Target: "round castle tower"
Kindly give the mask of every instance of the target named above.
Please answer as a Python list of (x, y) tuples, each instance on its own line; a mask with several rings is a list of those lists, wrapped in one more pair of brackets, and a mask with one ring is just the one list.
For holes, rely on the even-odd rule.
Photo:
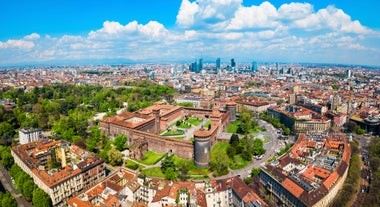
[(207, 129), (206, 131), (203, 127), (199, 130), (194, 132), (194, 140), (195, 138), (194, 145), (194, 157), (195, 165), (200, 168), (205, 168), (209, 166), (210, 156), (211, 146), (210, 141), (210, 137), (211, 135)]

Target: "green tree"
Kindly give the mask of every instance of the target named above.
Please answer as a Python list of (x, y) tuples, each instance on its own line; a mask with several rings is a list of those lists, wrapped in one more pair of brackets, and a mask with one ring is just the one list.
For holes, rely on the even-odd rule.
[(1, 157), (3, 166), (8, 170), (11, 169), (12, 166), (14, 162), (14, 160), (12, 156), (9, 147), (8, 149), (2, 152), (1, 153)]
[(165, 174), (165, 179), (168, 180), (177, 180), (178, 176), (178, 174), (175, 170), (174, 168), (170, 167), (168, 168), (167, 168), (164, 174)]
[(123, 154), (118, 150), (114, 148), (113, 147), (110, 151), (109, 149), (108, 156), (108, 160), (111, 165), (121, 165), (123, 161)]
[(126, 144), (125, 144), (127, 140), (127, 137), (125, 135), (121, 134), (120, 134), (116, 136), (113, 144), (114, 144), (117, 150), (121, 151), (125, 149), (126, 149)]
[(15, 199), (13, 197), (8, 191), (7, 193), (3, 195), (3, 197), (1, 201), (1, 206), (6, 207), (17, 207), (17, 203)]
[(238, 146), (240, 141), (238, 135), (236, 134), (232, 134), (230, 138), (230, 143), (229, 141), (230, 145), (234, 146)]
[(290, 135), (291, 130), (289, 128), (285, 128), (284, 133), (286, 135)]
[(261, 139), (257, 138), (255, 140), (254, 138), (253, 145), (253, 155), (260, 155), (264, 154), (266, 150), (264, 149), (263, 145), (263, 141)]
[(173, 155), (169, 156), (167, 156), (162, 160), (161, 165), (161, 170), (164, 174), (168, 168), (173, 168), (174, 170), (176, 166), (175, 166), (174, 162)]
[(261, 170), (260, 168), (252, 168), (251, 172), (250, 176), (251, 174), (251, 177), (255, 177), (255, 176), (259, 175), (259, 174)]
[(235, 147), (231, 145), (229, 146), (228, 146), (227, 150), (227, 154), (230, 159), (233, 159), (236, 154), (236, 147)]
[(23, 182), (22, 189), (22, 195), (27, 199), (30, 201), (32, 200), (34, 188), (36, 187), (32, 179), (31, 178), (28, 180), (24, 183)]
[(228, 173), (229, 159), (226, 153), (219, 151), (218, 153), (217, 151), (210, 161), (210, 168), (214, 170), (215, 170), (214, 175), (217, 176), (223, 175)]
[(363, 129), (359, 126), (357, 126), (356, 131), (357, 134), (361, 135), (365, 133), (365, 130)]
[(42, 190), (38, 188), (35, 188), (33, 191), (32, 201), (34, 206), (35, 207), (47, 207), (52, 206), (52, 203), (50, 198), (48, 194), (47, 194)]

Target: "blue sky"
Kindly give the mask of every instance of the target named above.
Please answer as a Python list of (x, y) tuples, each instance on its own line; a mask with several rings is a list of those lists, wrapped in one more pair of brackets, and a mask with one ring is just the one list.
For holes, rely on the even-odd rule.
[(380, 4), (373, 0), (312, 0), (299, 2), (282, 0), (273, 1), (243, 0), (142, 0), (135, 1), (119, 0), (59, 0), (53, 1), (3, 0), (0, 4), (0, 65), (78, 62), (95, 60), (99, 62), (112, 59), (129, 61), (150, 62), (190, 62), (202, 55), (206, 61), (212, 61), (219, 57), (226, 61), (234, 57), (238, 62), (263, 61), (333, 63), (373, 65), (380, 66), (380, 21), (377, 14), (380, 9)]

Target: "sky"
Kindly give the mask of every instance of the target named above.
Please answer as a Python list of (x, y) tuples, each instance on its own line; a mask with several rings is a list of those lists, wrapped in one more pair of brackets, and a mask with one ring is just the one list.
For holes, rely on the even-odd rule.
[(299, 1), (276, 0), (269, 1), (249, 0), (109, 0), (2, 0), (0, 4), (0, 65), (85, 63), (113, 61), (118, 62), (154, 62), (161, 63), (192, 62), (201, 56), (205, 62), (213, 62), (219, 56), (223, 62), (228, 62), (232, 57), (237, 62), (252, 62), (329, 63), (380, 66), (380, 19), (377, 14), (380, 9), (380, 4), (375, 0), (311, 0)]

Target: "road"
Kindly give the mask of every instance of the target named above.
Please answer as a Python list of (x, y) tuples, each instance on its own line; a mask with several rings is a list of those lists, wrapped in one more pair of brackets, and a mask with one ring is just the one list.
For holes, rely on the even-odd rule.
[(356, 198), (354, 202), (351, 206), (353, 207), (357, 207), (362, 206), (363, 201), (364, 203), (368, 192), (370, 179), (371, 179), (371, 175), (369, 166), (368, 155), (368, 143), (370, 142), (370, 138), (366, 136), (358, 136), (354, 137), (360, 142), (360, 147), (359, 145), (360, 153), (361, 170), (360, 187), (356, 194)]
[[(222, 179), (230, 177), (239, 175), (241, 179), (243, 179), (249, 176), (252, 168), (257, 168), (266, 163), (267, 160), (276, 154), (275, 150), (277, 149), (278, 145), (278, 137), (277, 130), (270, 124), (262, 120), (254, 120), (257, 121), (259, 125), (264, 127), (266, 130), (268, 135), (271, 139), (271, 141), (270, 142), (265, 144), (264, 147), (266, 150), (266, 152), (261, 160), (253, 160), (255, 161), (243, 169), (235, 170), (230, 170), (229, 174), (223, 176), (217, 177), (215, 178), (218, 179)], [(212, 173), (211, 172), (210, 177), (212, 177)]]
[(6, 190), (9, 191), (16, 200), (19, 207), (32, 207), (34, 206), (30, 203), (26, 202), (23, 196), (16, 190), (12, 184), (10, 175), (9, 174), (4, 167), (0, 164), (0, 178), (1, 182)]

